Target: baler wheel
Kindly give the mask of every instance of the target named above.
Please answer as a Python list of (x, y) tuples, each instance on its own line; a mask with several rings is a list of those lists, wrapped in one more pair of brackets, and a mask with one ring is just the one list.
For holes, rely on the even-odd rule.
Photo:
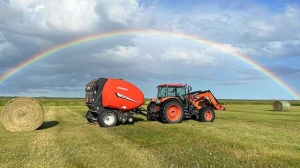
[(199, 114), (199, 121), (204, 122), (213, 122), (215, 118), (215, 114), (214, 110), (210, 107), (202, 107), (204, 108), (200, 109)]
[(117, 116), (115, 112), (111, 110), (105, 110), (101, 112), (100, 113), (98, 117), (98, 123), (100, 127), (113, 127), (117, 125), (118, 121), (118, 120)]
[(172, 100), (163, 105), (165, 106), (163, 108), (162, 115), (163, 121), (167, 122), (168, 123), (178, 123), (182, 122), (184, 115), (184, 113), (182, 105), (179, 101), (173, 100)]

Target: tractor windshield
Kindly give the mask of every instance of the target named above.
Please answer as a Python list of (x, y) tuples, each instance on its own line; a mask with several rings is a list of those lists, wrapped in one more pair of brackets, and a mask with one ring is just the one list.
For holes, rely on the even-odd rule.
[(184, 86), (159, 86), (158, 88), (158, 92), (157, 96), (158, 98), (169, 97), (178, 97), (186, 94), (186, 90)]
[(161, 87), (161, 86), (157, 88), (158, 90), (158, 92), (157, 97), (160, 98), (166, 97), (166, 95), (167, 87), (165, 86)]

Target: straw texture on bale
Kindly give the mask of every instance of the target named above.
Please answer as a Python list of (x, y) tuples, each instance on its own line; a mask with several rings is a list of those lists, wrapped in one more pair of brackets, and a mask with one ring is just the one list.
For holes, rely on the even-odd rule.
[(44, 111), (42, 105), (36, 100), (32, 98), (25, 97), (21, 97), (19, 98), (15, 98), (11, 100), (7, 103), (3, 109), (2, 114), (2, 123), (5, 128), (9, 131), (13, 132), (20, 131), (32, 131), (37, 129), (43, 123), (44, 115)]
[(273, 107), (274, 111), (289, 111), (290, 109), (290, 103), (287, 101), (276, 101), (273, 103)]

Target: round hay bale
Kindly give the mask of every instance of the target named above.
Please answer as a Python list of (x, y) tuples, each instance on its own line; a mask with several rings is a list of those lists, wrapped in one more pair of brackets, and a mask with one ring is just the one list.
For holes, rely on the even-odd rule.
[(273, 103), (273, 107), (274, 111), (289, 111), (290, 109), (290, 103), (287, 101), (276, 101)]
[(32, 98), (25, 97), (21, 97), (19, 98), (15, 98), (11, 100), (7, 103), (3, 109), (2, 114), (2, 123), (7, 130), (12, 132), (21, 131), (32, 131), (37, 129), (43, 123), (44, 115), (44, 111), (42, 105), (36, 100)]

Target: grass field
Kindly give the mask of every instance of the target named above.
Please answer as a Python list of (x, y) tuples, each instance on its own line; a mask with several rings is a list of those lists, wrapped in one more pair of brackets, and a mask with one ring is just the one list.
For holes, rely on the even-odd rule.
[[(100, 128), (97, 124), (91, 125), (86, 123), (84, 116), (87, 110), (86, 106), (44, 106), (45, 112), (45, 120), (43, 124), (38, 130), (30, 132), (9, 132), (0, 124), (0, 167), (300, 167), (300, 106), (292, 106), (290, 112), (274, 112), (270, 104), (258, 105), (245, 103), (236, 105), (225, 111), (216, 111), (216, 120), (212, 123), (202, 123), (192, 120), (187, 120), (180, 124), (163, 124), (155, 121), (149, 122), (142, 116), (136, 114), (135, 125), (122, 125), (111, 128)], [(0, 106), (0, 111), (2, 112), (3, 106)]]

